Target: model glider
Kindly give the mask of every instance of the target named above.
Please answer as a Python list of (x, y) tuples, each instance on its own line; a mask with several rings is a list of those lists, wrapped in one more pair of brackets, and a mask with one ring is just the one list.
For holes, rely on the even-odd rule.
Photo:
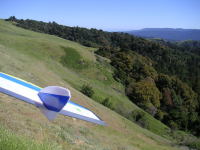
[(105, 125), (105, 122), (103, 121), (98, 117), (91, 111), (90, 110), (79, 105), (71, 101), (70, 102), (71, 95), (69, 90), (65, 88), (57, 86), (50, 86), (43, 88), (41, 88), (37, 86), (20, 79), (17, 78), (0, 72), (0, 92), (1, 92), (19, 99), (31, 104), (32, 104), (39, 108), (44, 115), (50, 120), (52, 120), (56, 118), (57, 114), (60, 114), (76, 118), (90, 122), (102, 125)]

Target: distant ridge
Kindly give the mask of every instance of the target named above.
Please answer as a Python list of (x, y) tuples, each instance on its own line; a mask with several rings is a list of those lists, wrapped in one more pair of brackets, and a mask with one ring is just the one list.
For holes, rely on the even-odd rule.
[(176, 41), (191, 40), (200, 40), (200, 29), (191, 29), (173, 28), (143, 28), (145, 29), (137, 30), (128, 31), (125, 33), (129, 33), (129, 34), (143, 37), (148, 38), (159, 38), (172, 41)]

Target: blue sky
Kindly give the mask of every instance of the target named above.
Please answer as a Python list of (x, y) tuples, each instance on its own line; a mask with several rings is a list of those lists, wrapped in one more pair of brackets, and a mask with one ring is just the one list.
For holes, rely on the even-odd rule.
[(7, 18), (14, 15), (18, 18), (23, 19), (33, 19), (47, 22), (50, 21), (54, 21), (60, 24), (71, 26), (77, 26), (91, 28), (95, 28), (112, 31), (123, 30), (129, 30), (136, 29), (157, 27), (162, 28), (162, 27), (179, 28), (189, 28), (200, 29), (200, 0), (0, 0), (0, 18)]

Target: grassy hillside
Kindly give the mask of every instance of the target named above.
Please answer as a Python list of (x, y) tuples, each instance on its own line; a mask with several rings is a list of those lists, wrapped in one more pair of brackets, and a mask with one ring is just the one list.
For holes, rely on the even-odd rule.
[[(95, 49), (82, 46), (74, 42), (68, 41), (57, 37), (25, 30), (14, 26), (10, 23), (0, 20), (0, 71), (16, 76), (43, 87), (50, 85), (58, 85), (66, 87), (70, 89), (72, 93), (72, 100), (90, 109), (100, 116), (109, 125), (104, 127), (63, 116), (59, 116), (56, 120), (50, 122), (41, 114), (37, 108), (3, 94), (0, 94), (0, 132), (2, 133), (0, 137), (0, 149), (19, 149), (26, 148), (27, 145), (39, 145), (37, 149), (74, 149), (119, 150), (128, 150), (136, 149), (153, 150), (157, 149), (162, 150), (179, 149), (172, 144), (168, 133), (169, 129), (164, 125), (146, 113), (146, 118), (149, 122), (149, 128), (153, 133), (147, 130), (142, 128), (109, 109), (82, 94), (78, 91), (83, 84), (90, 84), (95, 90), (94, 100), (101, 102), (104, 98), (109, 97), (115, 110), (120, 108), (126, 113), (139, 108), (129, 101), (124, 94), (124, 87), (112, 78), (113, 69), (107, 62), (108, 60), (94, 55)], [(21, 147), (16, 147), (16, 143), (20, 143)], [(70, 60), (63, 62), (67, 58)], [(154, 133), (160, 134), (162, 137), (155, 134)], [(164, 138), (166, 136), (168, 140)]]

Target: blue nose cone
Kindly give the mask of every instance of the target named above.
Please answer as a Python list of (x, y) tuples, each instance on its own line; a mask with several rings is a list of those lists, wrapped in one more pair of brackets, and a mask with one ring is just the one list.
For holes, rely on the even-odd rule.
[(48, 87), (47, 87), (41, 90), (38, 94), (38, 95), (46, 108), (49, 110), (53, 111), (58, 112), (63, 108), (70, 99), (71, 97), (70, 91), (62, 87), (56, 86), (50, 86)]

